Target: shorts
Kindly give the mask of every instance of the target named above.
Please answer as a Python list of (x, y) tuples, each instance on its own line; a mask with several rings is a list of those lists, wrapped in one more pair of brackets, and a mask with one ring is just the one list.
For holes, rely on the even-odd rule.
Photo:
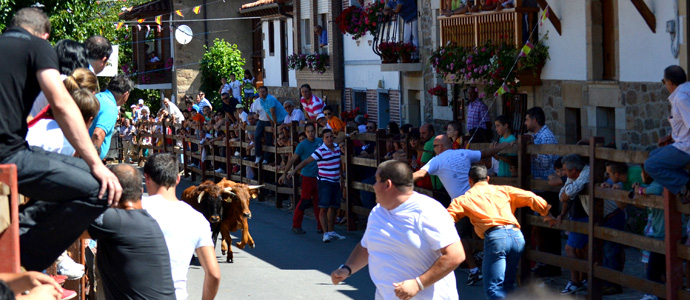
[(341, 208), (342, 192), (339, 182), (333, 182), (325, 180), (318, 180), (318, 192), (319, 208), (327, 208), (331, 207), (334, 208)]
[[(578, 233), (574, 232), (570, 232), (566, 244), (567, 245), (575, 249), (581, 249), (585, 247), (587, 245), (588, 241), (588, 235), (586, 234)], [(585, 217), (581, 218), (570, 218), (570, 220), (580, 222), (588, 222), (588, 217)]]

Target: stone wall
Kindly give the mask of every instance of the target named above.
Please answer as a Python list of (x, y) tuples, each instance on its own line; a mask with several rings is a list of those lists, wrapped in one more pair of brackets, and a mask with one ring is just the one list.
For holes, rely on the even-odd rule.
[(560, 142), (572, 144), (576, 141), (574, 134), (576, 122), (572, 117), (579, 111), (581, 138), (586, 139), (592, 136), (602, 136), (606, 138), (607, 142), (615, 144), (618, 149), (631, 150), (653, 150), (660, 137), (670, 134), (670, 125), (668, 121), (670, 105), (667, 99), (669, 94), (666, 89), (661, 83), (617, 82), (597, 82), (563, 81), (544, 80), (542, 85), (533, 90), (523, 88), (522, 92), (528, 92), (529, 96), (528, 107), (539, 106), (543, 108), (546, 116), (546, 123)]
[[(418, 8), (420, 13), (418, 20), (420, 40), (419, 42), (420, 60), (424, 64), (423, 77), (424, 87), (422, 91), (422, 99), (424, 110), (422, 114), (422, 121), (433, 124), (437, 121), (433, 116), (433, 98), (425, 92), (430, 88), (434, 86), (434, 73), (430, 64), (426, 63), (426, 60), (436, 48), (435, 40), (433, 36), (436, 34), (427, 29), (431, 28), (435, 28), (437, 21), (433, 16), (433, 13), (430, 0), (420, 0), (418, 3)], [(435, 125), (442, 126), (439, 124), (435, 124)]]

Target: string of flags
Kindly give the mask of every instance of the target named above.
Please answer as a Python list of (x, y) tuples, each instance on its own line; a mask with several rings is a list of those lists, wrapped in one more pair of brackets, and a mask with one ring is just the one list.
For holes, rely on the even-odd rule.
[[(163, 15), (159, 15), (154, 18), (154, 22), (159, 25), (158, 26), (158, 30), (160, 33), (161, 29), (161, 26), (163, 21), (162, 19)], [(116, 30), (120, 30), (123, 26), (127, 29), (128, 29), (126, 22), (122, 21), (124, 22), (118, 22), (115, 24)], [(142, 29), (140, 25), (139, 24), (146, 22), (146, 21), (145, 17), (141, 19), (137, 19), (137, 30), (141, 31)], [(200, 5), (193, 7), (192, 10), (195, 14), (199, 14), (203, 5)], [(184, 18), (183, 10), (177, 10), (176, 9), (175, 14), (183, 18)], [(213, 4), (211, 3), (207, 3), (206, 5)], [(147, 26), (147, 30), (151, 30)], [(131, 7), (128, 9), (131, 10)], [(222, 1), (225, 2), (224, 0)], [(215, 1), (218, 2), (220, 1)], [(171, 29), (172, 31), (172, 26)]]
[[(522, 57), (527, 57), (531, 51), (535, 46), (529, 41), (536, 28), (536, 26), (531, 32), (529, 37), (526, 42), (521, 49), (516, 60), (508, 74), (506, 78), (509, 78), (512, 71), (518, 60)], [(509, 87), (506, 84), (505, 79), (500, 88), (494, 93), (494, 96), (499, 96), (504, 94), (510, 91)], [(543, 26), (544, 21), (548, 18), (549, 14), (549, 6), (547, 5), (544, 9), (540, 17), (539, 26)]]

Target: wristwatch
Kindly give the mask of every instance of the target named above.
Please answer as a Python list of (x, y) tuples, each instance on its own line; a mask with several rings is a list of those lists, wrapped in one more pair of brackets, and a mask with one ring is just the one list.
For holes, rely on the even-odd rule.
[(347, 271), (349, 272), (347, 276), (349, 277), (352, 273), (352, 269), (348, 266), (344, 264), (341, 264), (338, 269), (338, 270), (343, 269), (349, 270)]

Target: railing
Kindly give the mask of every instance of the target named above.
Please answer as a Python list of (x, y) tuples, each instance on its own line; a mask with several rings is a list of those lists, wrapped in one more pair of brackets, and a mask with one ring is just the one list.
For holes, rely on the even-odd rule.
[(19, 273), (21, 268), (19, 248), (18, 201), (19, 196), (17, 184), (17, 166), (13, 165), (0, 165), (0, 202), (0, 213), (3, 216), (0, 219), (4, 224), (0, 224), (4, 228), (0, 228), (0, 258), (0, 273)]
[[(605, 280), (639, 291), (671, 299), (690, 299), (690, 293), (682, 289), (682, 260), (690, 260), (690, 247), (681, 244), (681, 214), (690, 214), (690, 205), (683, 205), (666, 190), (663, 196), (639, 195), (630, 200), (628, 191), (605, 189), (597, 185), (604, 180), (605, 160), (633, 164), (642, 164), (648, 156), (648, 152), (618, 150), (601, 147), (602, 138), (591, 138), (589, 146), (561, 145), (531, 145), (531, 136), (520, 136), (516, 145), (501, 152), (516, 154), (518, 159), (518, 177), (491, 177), (491, 184), (516, 186), (527, 190), (560, 191), (560, 187), (552, 187), (544, 180), (532, 179), (530, 167), (532, 155), (543, 154), (563, 155), (576, 154), (589, 159), (590, 173), (589, 184), (581, 194), (589, 196), (588, 209), (590, 216), (588, 223), (565, 220), (553, 229), (588, 234), (588, 251), (586, 261), (535, 250), (527, 244), (519, 271), (521, 284), (526, 284), (531, 275), (529, 265), (532, 261), (587, 273), (589, 283), (588, 299), (601, 299), (601, 286)], [(350, 131), (343, 143), (344, 191), (344, 202), (342, 208), (346, 210), (348, 218), (347, 230), (357, 230), (356, 215), (366, 216), (371, 211), (359, 201), (357, 195), (360, 191), (373, 192), (372, 182), (367, 180), (365, 173), (374, 170), (383, 159), (386, 137), (384, 129), (374, 133), (355, 133)], [(604, 227), (603, 198), (644, 207), (665, 209), (665, 240), (658, 240), (633, 233)], [(666, 284), (657, 283), (623, 272), (601, 266), (604, 241), (606, 241), (666, 255)], [(253, 162), (239, 158), (222, 158), (209, 154), (207, 161), (226, 164), (226, 170), (230, 170), (232, 164), (258, 169), (258, 179), (248, 180), (244, 171), (229, 176), (231, 180), (264, 185), (265, 189), (281, 194), (292, 195), (293, 201), (298, 198), (299, 192), (293, 180), (292, 188), (281, 187), (273, 181), (285, 171), (266, 164), (258, 165)], [(527, 209), (521, 209), (517, 213), (526, 241), (530, 241), (531, 227), (549, 227)], [(369, 159), (355, 156), (355, 141), (376, 143), (377, 153)], [(199, 175), (204, 179), (211, 177), (218, 179), (228, 175), (207, 170), (203, 168), (191, 168), (192, 175)], [(292, 153), (297, 143), (293, 142), (291, 147), (264, 147), (265, 153)], [(246, 148), (246, 143), (233, 142), (222, 142), (218, 146)], [(437, 198), (444, 192), (414, 188), (419, 192)], [(490, 148), (491, 144), (471, 144), (470, 149), (477, 150)], [(292, 124), (291, 134), (294, 142), (297, 133), (303, 129), (296, 124)], [(191, 157), (183, 147), (178, 153), (183, 153), (186, 161)], [(478, 249), (483, 246), (480, 240), (471, 241)], [(282, 201), (277, 200), (276, 207), (282, 207)], [(197, 142), (193, 140), (182, 139), (187, 142)], [(231, 157), (226, 149), (226, 157)], [(199, 160), (200, 156), (191, 155)], [(164, 139), (170, 136), (160, 135)], [(157, 146), (161, 151), (163, 146)]]
[[(488, 41), (496, 44), (504, 42), (510, 44), (519, 45), (523, 45), (523, 28), (533, 28), (535, 23), (534, 12), (539, 10), (535, 8), (516, 8), (514, 9), (492, 12), (484, 12), (468, 14), (454, 15), (448, 17), (442, 16), (438, 17), (441, 30), (441, 45), (451, 42), (464, 47), (477, 47)], [(527, 16), (527, 24), (523, 19)]]

